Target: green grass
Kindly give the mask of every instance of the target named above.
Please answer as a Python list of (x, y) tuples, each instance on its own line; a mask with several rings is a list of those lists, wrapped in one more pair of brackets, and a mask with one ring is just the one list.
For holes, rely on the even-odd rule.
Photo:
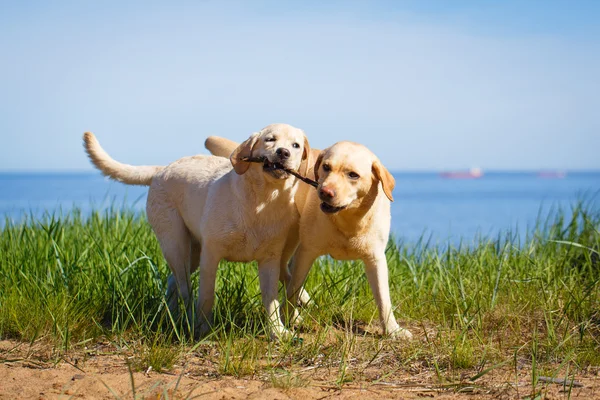
[(392, 296), (400, 324), (409, 328), (418, 338), (410, 344), (379, 337), (376, 308), (360, 262), (339, 262), (323, 257), (314, 265), (306, 285), (314, 301), (303, 311), (304, 321), (299, 331), (303, 340), (272, 344), (267, 338), (255, 264), (221, 263), (218, 279), (214, 332), (199, 342), (189, 336), (189, 324), (170, 315), (164, 299), (168, 270), (155, 238), (144, 216), (114, 209), (85, 218), (76, 211), (66, 215), (14, 224), (7, 221), (0, 234), (0, 338), (27, 342), (46, 341), (56, 360), (96, 341), (107, 340), (132, 359), (132, 369), (163, 371), (193, 355), (213, 364), (215, 375), (260, 376), (277, 387), (307, 385), (303, 372), (321, 368), (328, 371), (334, 384), (363, 381), (386, 381), (403, 372), (430, 370), (440, 384), (463, 381), (465, 376), (475, 381), (498, 367), (516, 371), (524, 365), (530, 370), (532, 387), (538, 387), (537, 376), (558, 376), (600, 366), (600, 212), (582, 204), (573, 208), (573, 218), (566, 219), (561, 211), (539, 224), (535, 232), (518, 243), (510, 233), (469, 246), (444, 249), (427, 246), (424, 241), (413, 246), (390, 243), (387, 251)]

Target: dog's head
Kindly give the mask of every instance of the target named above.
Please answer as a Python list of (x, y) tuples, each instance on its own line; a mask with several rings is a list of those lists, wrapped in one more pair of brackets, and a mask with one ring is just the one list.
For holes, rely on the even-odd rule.
[(393, 177), (376, 156), (364, 146), (356, 143), (348, 142), (339, 142), (322, 151), (316, 162), (314, 169), (316, 179), (318, 183), (318, 195), (321, 201), (321, 210), (326, 213), (333, 214), (345, 209), (357, 208), (361, 205), (362, 201), (369, 193), (373, 193), (381, 182), (383, 190), (389, 200), (393, 201), (392, 192), (396, 182)]
[(276, 164), (305, 175), (308, 163), (307, 161), (310, 153), (310, 149), (308, 141), (303, 131), (299, 129), (286, 124), (273, 124), (264, 128), (259, 132), (255, 133), (248, 139), (238, 146), (233, 152), (230, 157), (231, 162), (236, 173), (242, 175), (250, 168), (250, 162), (244, 161), (245, 157), (261, 157), (267, 160), (262, 166), (263, 171), (269, 178), (280, 179), (286, 179), (291, 176), (286, 172), (275, 167)]

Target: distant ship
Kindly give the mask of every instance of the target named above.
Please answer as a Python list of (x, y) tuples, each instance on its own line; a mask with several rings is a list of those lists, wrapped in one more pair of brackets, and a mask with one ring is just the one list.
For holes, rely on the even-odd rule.
[(478, 167), (474, 167), (466, 171), (450, 171), (440, 172), (440, 176), (447, 179), (475, 179), (483, 177), (483, 171)]
[(537, 176), (541, 178), (554, 179), (561, 179), (566, 177), (566, 172), (564, 171), (559, 170), (555, 171), (549, 170), (545, 170), (547, 171), (538, 171)]

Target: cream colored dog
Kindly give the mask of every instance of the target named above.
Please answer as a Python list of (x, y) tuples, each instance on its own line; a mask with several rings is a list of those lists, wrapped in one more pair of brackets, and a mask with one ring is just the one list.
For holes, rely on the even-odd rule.
[[(134, 166), (122, 164), (112, 159), (100, 146), (92, 133), (84, 133), (84, 147), (91, 161), (105, 175), (127, 184), (148, 185), (147, 216), (159, 242), (164, 256), (172, 272), (168, 284), (169, 305), (174, 311), (177, 307), (177, 296), (173, 295), (177, 290), (187, 306), (191, 287), (190, 276), (199, 266), (199, 286), (197, 308), (201, 335), (208, 330), (215, 296), (215, 280), (220, 259), (243, 262), (257, 260), (260, 285), (263, 302), (268, 314), (272, 337), (288, 334), (279, 317), (278, 278), (289, 279), (287, 267), (280, 273), (281, 260), (286, 240), (292, 230), (297, 231), (298, 213), (294, 203), (294, 196), (298, 186), (298, 180), (286, 172), (273, 167), (274, 162), (292, 170), (306, 173), (306, 161), (311, 149), (302, 130), (283, 124), (273, 124), (254, 134), (233, 151), (229, 160), (220, 157), (198, 156), (182, 158), (167, 166)], [(265, 157), (268, 161), (263, 164), (244, 162), (243, 157)]]
[[(409, 331), (399, 326), (394, 316), (389, 292), (388, 271), (385, 250), (389, 236), (391, 219), (390, 203), (395, 180), (374, 154), (363, 145), (350, 142), (339, 142), (319, 153), (317, 149), (312, 149), (312, 158), (315, 162), (314, 173), (319, 185), (317, 191), (302, 183), (296, 194), (296, 205), (300, 213), (299, 245), (291, 261), (291, 278), (287, 284), (288, 306), (297, 305), (301, 288), (312, 265), (317, 257), (328, 254), (339, 260), (363, 260), (367, 277), (378, 307), (381, 322), (385, 333), (393, 337), (410, 339), (412, 335)], [(235, 142), (214, 136), (208, 138), (205, 145), (213, 155), (226, 156), (235, 148)], [(294, 308), (292, 319), (298, 318), (298, 312)], [(288, 240), (288, 252), (293, 240)]]

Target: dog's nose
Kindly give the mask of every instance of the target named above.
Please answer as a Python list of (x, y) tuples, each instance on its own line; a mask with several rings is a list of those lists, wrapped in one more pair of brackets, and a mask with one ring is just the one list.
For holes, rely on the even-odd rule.
[(321, 187), (321, 188), (319, 191), (320, 196), (326, 198), (331, 198), (335, 197), (335, 191), (332, 189), (328, 187)]
[(282, 159), (288, 159), (290, 156), (290, 151), (284, 148), (279, 148), (276, 150), (276, 154)]

